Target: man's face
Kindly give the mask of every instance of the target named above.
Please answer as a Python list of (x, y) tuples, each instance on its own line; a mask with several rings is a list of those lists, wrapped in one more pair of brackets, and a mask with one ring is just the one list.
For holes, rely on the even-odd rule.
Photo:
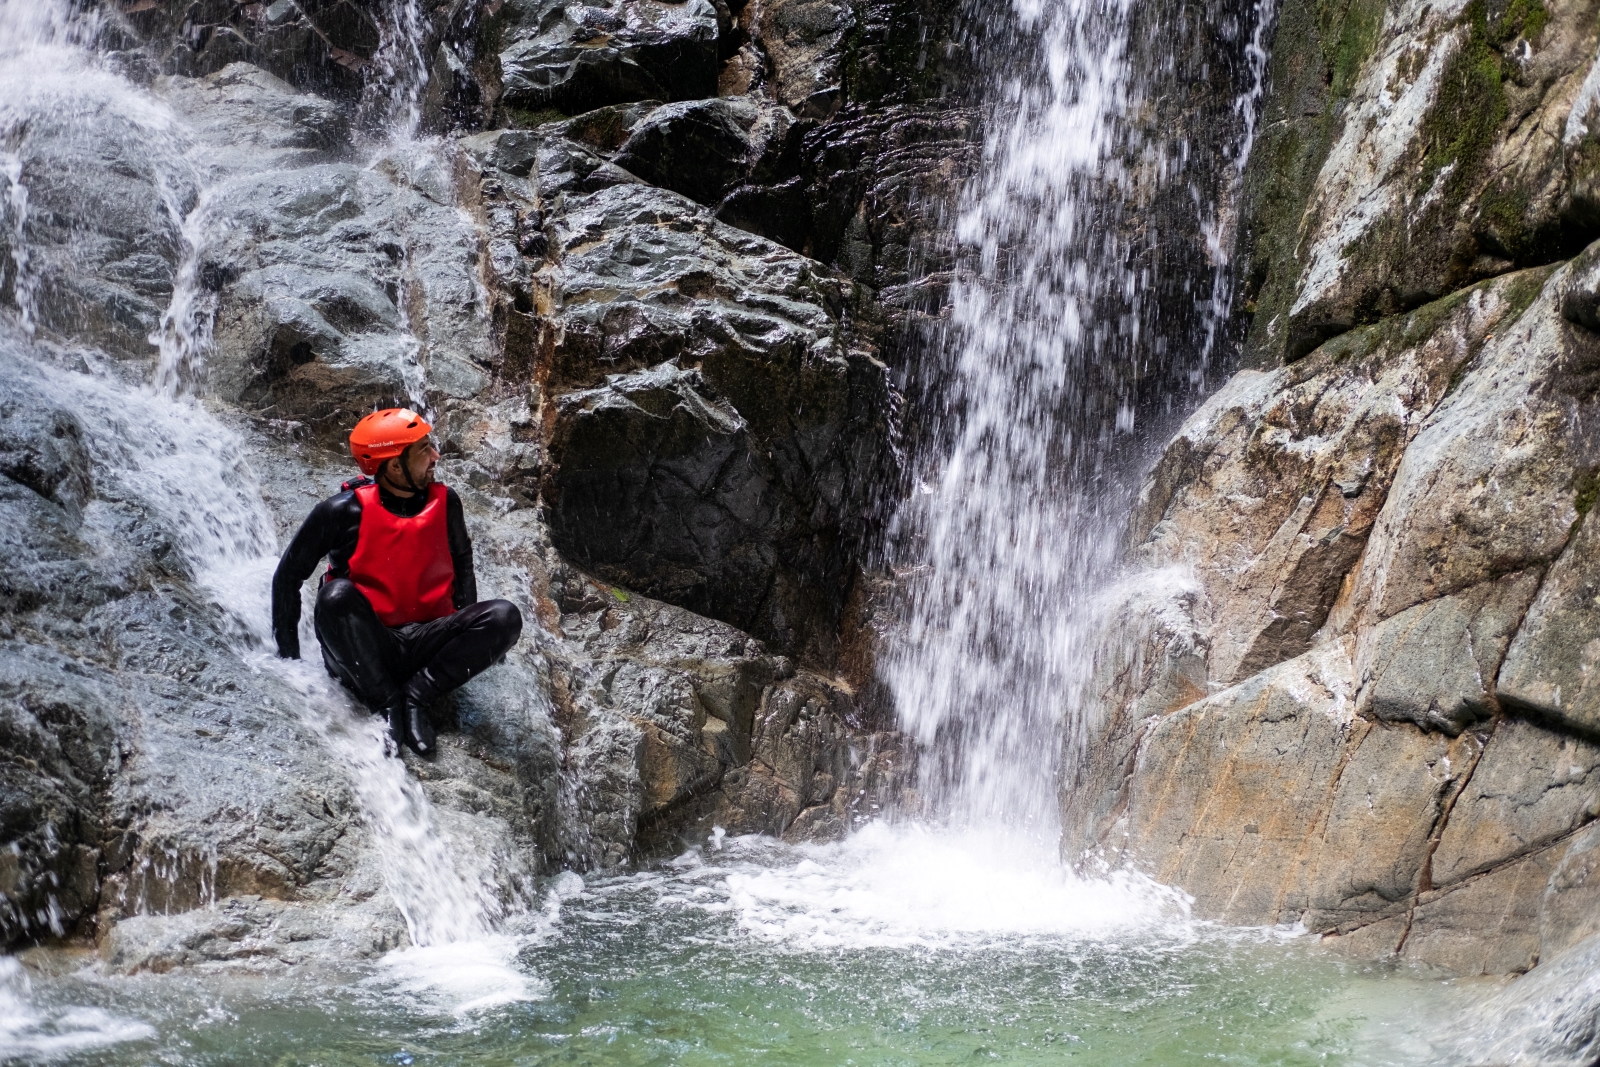
[[(436, 465), (440, 455), (434, 441), (430, 436), (409, 446), (396, 463), (404, 466), (410, 475), (411, 483), (420, 489), (427, 489), (434, 481)], [(401, 487), (406, 487), (405, 474), (396, 469), (391, 480)]]

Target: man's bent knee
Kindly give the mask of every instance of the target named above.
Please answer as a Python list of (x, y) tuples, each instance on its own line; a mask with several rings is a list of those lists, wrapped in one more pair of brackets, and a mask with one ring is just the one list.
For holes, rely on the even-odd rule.
[(322, 584), (318, 591), (316, 606), (318, 614), (330, 617), (347, 617), (365, 608), (370, 609), (370, 605), (358, 587), (349, 579), (332, 579)]
[(519, 641), (523, 623), (521, 612), (514, 604), (506, 600), (495, 600), (486, 603), (488, 610), (485, 614), (485, 618), (498, 640), (499, 653), (503, 654)]

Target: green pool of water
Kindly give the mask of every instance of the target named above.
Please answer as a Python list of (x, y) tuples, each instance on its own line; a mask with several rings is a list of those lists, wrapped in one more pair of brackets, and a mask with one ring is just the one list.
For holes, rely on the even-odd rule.
[(1417, 1064), (1431, 1057), (1431, 1037), (1483, 987), (1440, 981), (1404, 968), (1351, 963), (1285, 931), (1239, 931), (1191, 922), (1176, 896), (1135, 880), (1081, 883), (1048, 868), (1008, 869), (976, 848), (918, 833), (886, 832), (829, 849), (797, 850), (748, 841), (630, 876), (553, 881), (545, 916), (504, 942), (401, 953), (384, 962), (292, 974), (33, 977), (24, 1004), (47, 1020), (29, 1034), (106, 1039), (93, 1047), (37, 1047), (20, 1058), (72, 1064), (481, 1065), (717, 1065), (1194, 1064)]

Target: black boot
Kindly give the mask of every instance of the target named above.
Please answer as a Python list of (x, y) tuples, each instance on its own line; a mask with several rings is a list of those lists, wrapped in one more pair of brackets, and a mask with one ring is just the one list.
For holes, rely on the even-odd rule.
[(406, 706), (406, 740), (416, 754), (425, 759), (432, 759), (436, 753), (436, 735), (427, 714), (426, 706), (415, 704), (408, 700)]
[(430, 672), (425, 668), (413, 676), (406, 686), (405, 705), (406, 741), (419, 756), (430, 760), (436, 753), (436, 735), (429, 718), (427, 709), (437, 698), (437, 687)]

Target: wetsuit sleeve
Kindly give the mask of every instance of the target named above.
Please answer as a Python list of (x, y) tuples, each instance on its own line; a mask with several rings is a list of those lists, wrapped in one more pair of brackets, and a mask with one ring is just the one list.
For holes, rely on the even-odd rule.
[(274, 574), (272, 585), (272, 625), (280, 657), (298, 659), (300, 655), (298, 628), (301, 612), (300, 590), (305, 580), (311, 576), (321, 559), (337, 545), (343, 524), (338, 521), (332, 499), (320, 502), (311, 512), (286, 549)]
[(454, 567), (453, 606), (458, 610), (478, 602), (472, 547), (465, 525), (463, 506), (457, 494), (447, 487), (447, 527), (448, 545)]

